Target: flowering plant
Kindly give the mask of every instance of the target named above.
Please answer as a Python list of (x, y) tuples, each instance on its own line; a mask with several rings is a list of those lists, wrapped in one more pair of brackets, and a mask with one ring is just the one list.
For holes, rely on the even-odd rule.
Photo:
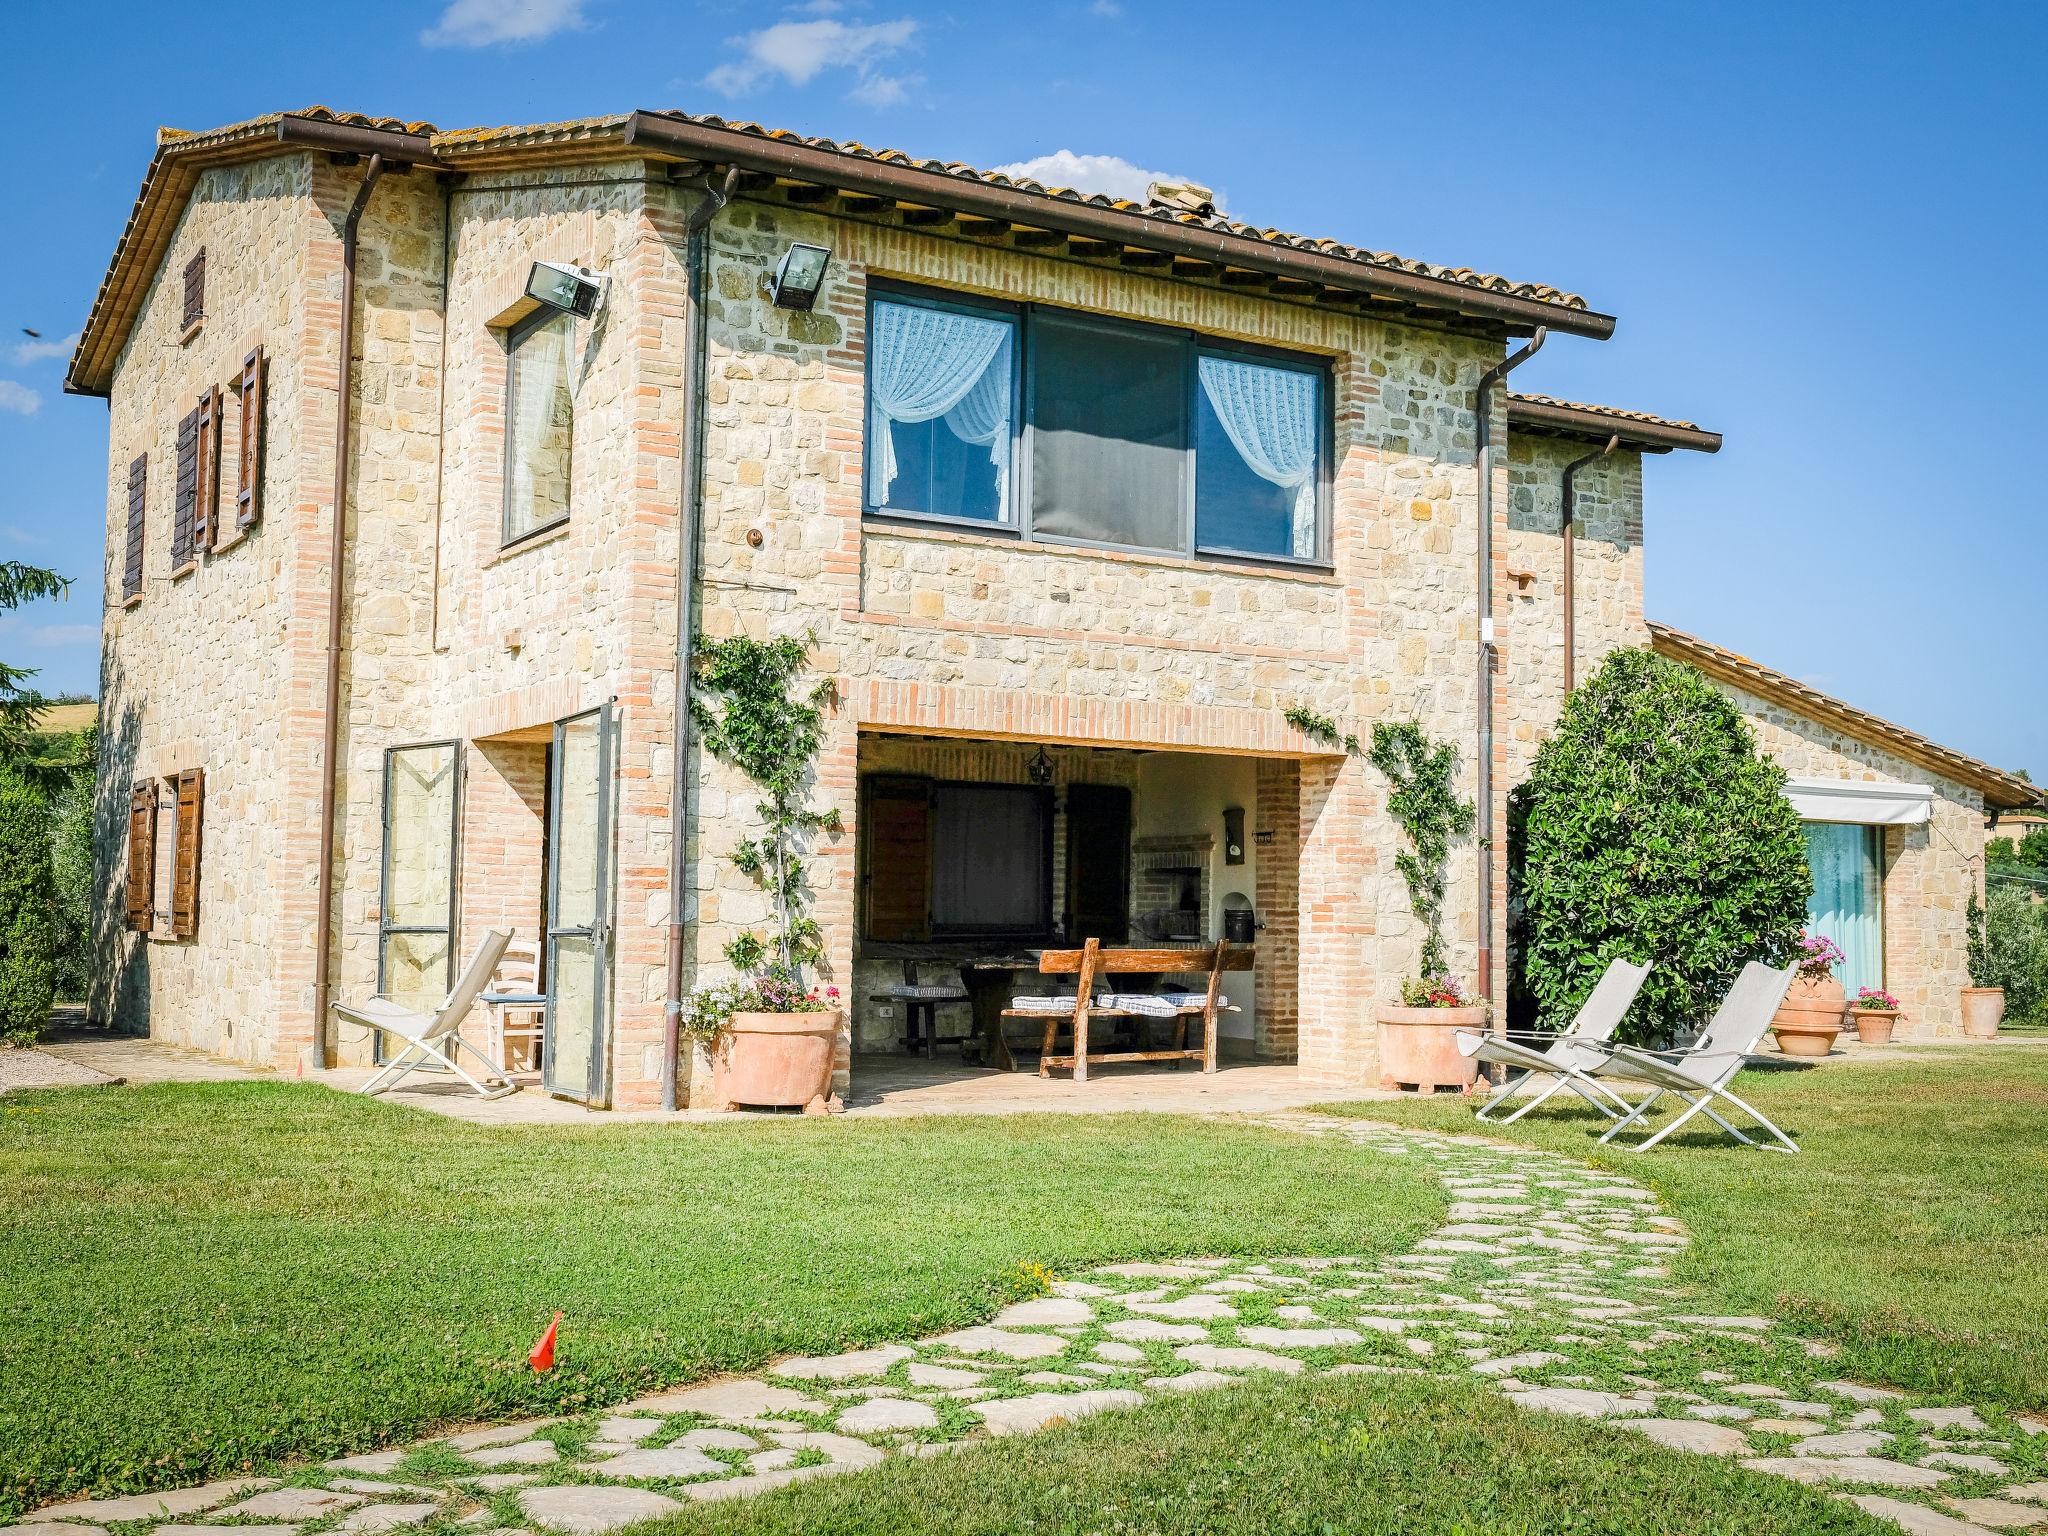
[(1401, 990), (1402, 1005), (1408, 1007), (1453, 1008), (1465, 1006), (1465, 1000), (1455, 979), (1446, 974), (1427, 974), (1420, 978), (1403, 979)]
[(679, 1033), (690, 1039), (707, 1043), (723, 1031), (735, 1013), (802, 1013), (838, 1009), (840, 994), (837, 987), (806, 987), (786, 977), (772, 972), (753, 977), (719, 983), (697, 989), (685, 1001), (679, 1016)]
[(1898, 999), (1881, 988), (1862, 987), (1852, 1006), (1859, 1009), (1898, 1011), (1901, 1005)]
[(1834, 967), (1846, 958), (1844, 953), (1833, 940), (1824, 936), (1803, 932), (1798, 943), (1798, 971), (1801, 978), (1812, 980), (1823, 980), (1831, 976)]

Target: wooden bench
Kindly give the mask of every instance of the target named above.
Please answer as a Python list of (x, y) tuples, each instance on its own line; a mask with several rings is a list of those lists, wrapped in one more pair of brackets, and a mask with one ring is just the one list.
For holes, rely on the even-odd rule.
[[(1071, 1067), (1076, 1082), (1086, 1081), (1090, 1063), (1174, 1060), (1200, 1060), (1204, 1072), (1216, 1071), (1216, 1017), (1223, 973), (1251, 969), (1256, 951), (1250, 946), (1223, 943), (1193, 948), (1102, 948), (1097, 939), (1089, 939), (1081, 950), (1045, 950), (1038, 963), (1041, 974), (1076, 976), (1075, 1005), (1071, 1014), (1011, 1008), (1004, 1010), (1003, 1019), (1031, 1018), (1044, 1021), (1044, 1038), (1038, 1073), (1048, 1077), (1054, 1067)], [(1144, 1050), (1090, 1054), (1088, 1048), (1090, 1019), (1168, 1016), (1093, 1005), (1093, 993), (1098, 977), (1117, 974), (1190, 975), (1206, 976), (1205, 1002), (1177, 1009), (1174, 1049)], [(1054, 1055), (1057, 1029), (1068, 1022), (1072, 1033), (1072, 1054)], [(1185, 1045), (1188, 1021), (1196, 1016), (1202, 1020), (1202, 1044), (1192, 1050)]]

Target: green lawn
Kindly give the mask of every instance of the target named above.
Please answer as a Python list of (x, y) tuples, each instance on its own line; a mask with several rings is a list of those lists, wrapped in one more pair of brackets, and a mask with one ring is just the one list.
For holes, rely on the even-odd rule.
[(1490, 1390), (1460, 1382), (1383, 1375), (1275, 1380), (1174, 1400), (927, 1460), (898, 1458), (866, 1472), (804, 1483), (753, 1499), (696, 1508), (647, 1528), (647, 1536), (831, 1536), (853, 1532), (963, 1536), (1479, 1536), (1662, 1536), (1674, 1532), (1714, 1532), (1718, 1536), (1881, 1536), (1898, 1530), (1822, 1493), (1711, 1458), (1666, 1450), (1611, 1426), (1523, 1411)]
[(1731, 1313), (1762, 1311), (1841, 1344), (1847, 1373), (2020, 1410), (2048, 1409), (2048, 1049), (2016, 1046), (1963, 1048), (1880, 1064), (1837, 1058), (1817, 1068), (1748, 1070), (1735, 1086), (1802, 1144), (1797, 1158), (1737, 1147), (1709, 1123), (1641, 1155), (1595, 1148), (1600, 1121), (1590, 1110), (1543, 1108), (1501, 1131), (1473, 1125), (1470, 1102), (1446, 1099), (1334, 1107), (1339, 1112), (1445, 1129), (1480, 1130), (1576, 1155), (1621, 1170), (1654, 1187), (1695, 1236), (1678, 1272)]
[[(1065, 1271), (1103, 1260), (1210, 1253), (1381, 1252), (1407, 1243), (1441, 1218), (1444, 1200), (1429, 1170), (1325, 1139), (1157, 1116), (802, 1121), (688, 1126), (486, 1129), (309, 1086), (249, 1082), (10, 1094), (0, 1108), (0, 1516), (64, 1493), (158, 1487), (390, 1443), (447, 1422), (580, 1409), (790, 1353), (821, 1353), (983, 1320), (1014, 1292), (1026, 1261)], [(560, 1370), (536, 1377), (523, 1358), (553, 1310), (565, 1312)]]

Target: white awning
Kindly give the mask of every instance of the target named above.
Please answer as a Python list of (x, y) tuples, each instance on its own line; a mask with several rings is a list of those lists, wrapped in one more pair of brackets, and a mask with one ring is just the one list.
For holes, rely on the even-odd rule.
[(1930, 820), (1933, 791), (1928, 787), (1893, 782), (1792, 778), (1785, 785), (1785, 796), (1804, 821), (1877, 825), (1922, 825)]

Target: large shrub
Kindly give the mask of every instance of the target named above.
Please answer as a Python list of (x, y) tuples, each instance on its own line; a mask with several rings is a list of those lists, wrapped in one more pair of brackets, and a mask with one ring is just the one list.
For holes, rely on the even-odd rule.
[(1800, 821), (1782, 792), (1784, 771), (1758, 754), (1751, 731), (1733, 704), (1694, 670), (1646, 650), (1617, 651), (1567, 702), (1558, 729), (1539, 751), (1527, 789), (1521, 879), (1524, 983), (1545, 1025), (1559, 1027), (1569, 1020), (1614, 957), (1654, 963), (1619, 1038), (1664, 1044), (1704, 1023), (1744, 963), (1757, 958), (1778, 966), (1787, 963), (1803, 927), (1811, 884)]
[(47, 801), (39, 791), (12, 772), (0, 768), (0, 1035), (15, 1044), (32, 1044), (47, 1020), (54, 1000), (54, 892)]
[(1981, 907), (1972, 895), (1969, 905), (1968, 966), (1973, 985), (2004, 988), (2007, 1017), (2015, 1021), (2033, 1022), (2048, 1006), (2048, 906), (2036, 901), (2024, 887), (2004, 886), (1992, 889)]
[(74, 772), (52, 801), (50, 832), (54, 888), (55, 984), (58, 998), (67, 1001), (84, 1001), (90, 984), (90, 908), (93, 885), (94, 777), (89, 757), (86, 766)]

